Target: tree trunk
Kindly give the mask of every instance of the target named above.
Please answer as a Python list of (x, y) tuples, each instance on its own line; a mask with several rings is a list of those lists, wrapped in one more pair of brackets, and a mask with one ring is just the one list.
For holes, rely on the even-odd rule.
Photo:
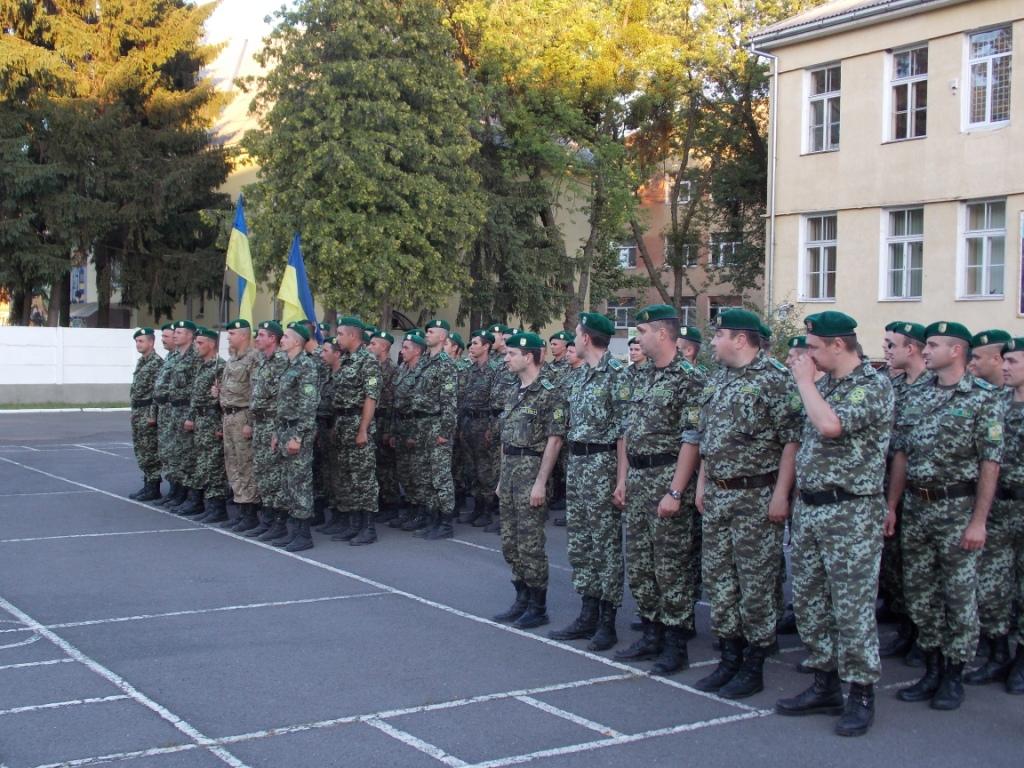
[(56, 279), (50, 288), (50, 298), (48, 309), (47, 325), (51, 327), (58, 327), (62, 325), (62, 318), (65, 317), (64, 312), (64, 307), (69, 298), (69, 292), (68, 277), (64, 275), (64, 279)]
[(97, 290), (97, 304), (96, 328), (108, 328), (110, 324), (111, 271), (111, 263), (109, 247), (101, 241), (95, 248), (93, 259), (96, 270)]
[(23, 290), (18, 290), (13, 293), (11, 308), (11, 318), (12, 324), (20, 326), (28, 326), (31, 314), (31, 303), (32, 297), (31, 292)]
[(672, 299), (668, 292), (660, 275), (654, 266), (652, 257), (643, 239), (643, 232), (640, 224), (635, 217), (631, 217), (630, 222), (630, 226), (640, 255), (652, 285), (658, 292), (664, 303), (669, 304), (673, 304)]

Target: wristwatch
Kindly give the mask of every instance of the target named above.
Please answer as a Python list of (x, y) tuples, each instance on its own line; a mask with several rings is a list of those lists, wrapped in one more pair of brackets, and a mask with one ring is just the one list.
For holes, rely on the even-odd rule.
[(682, 491), (676, 490), (669, 488), (666, 494), (678, 501), (681, 499)]

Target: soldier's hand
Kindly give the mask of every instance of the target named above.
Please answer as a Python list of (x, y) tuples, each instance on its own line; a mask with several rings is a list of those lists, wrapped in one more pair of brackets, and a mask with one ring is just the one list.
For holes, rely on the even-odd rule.
[(158, 422), (154, 419), (148, 419), (147, 421), (147, 425), (151, 427), (156, 426)]
[(194, 429), (194, 422), (191, 420), (186, 420), (183, 426), (184, 430), (191, 433)]
[(242, 429), (242, 434), (243, 438), (249, 440), (252, 438), (253, 432), (251, 425), (245, 425)]
[(212, 396), (219, 399), (220, 389), (219, 385), (215, 383), (211, 387), (210, 391)]
[(983, 549), (986, 539), (986, 529), (984, 523), (971, 522), (968, 526), (963, 535), (960, 544), (961, 548), (970, 551), (974, 551)]
[(704, 492), (702, 487), (698, 486), (695, 496), (695, 505), (699, 514), (704, 514)]
[(271, 442), (270, 447), (272, 452), (276, 452), (277, 448), (278, 442), (276, 435), (271, 437)]
[(216, 439), (221, 440), (223, 439), (223, 432), (221, 431), (216, 431), (215, 434)]
[(546, 497), (546, 483), (535, 482), (531, 489), (530, 498), (529, 502), (531, 507), (536, 508), (541, 506), (545, 503)]
[(291, 438), (286, 445), (286, 450), (288, 454), (293, 456), (299, 454), (301, 447), (301, 441), (297, 438)]
[(810, 354), (803, 354), (796, 358), (791, 367), (792, 373), (797, 384), (812, 382), (817, 369)]
[(891, 509), (888, 509), (883, 522), (883, 533), (886, 538), (890, 538), (894, 536), (896, 531), (896, 524), (897, 520), (895, 511)]
[(440, 436), (439, 435), (436, 439), (436, 445), (441, 446), (447, 445), (448, 443), (448, 439)]
[(619, 509), (625, 509), (626, 503), (626, 487), (624, 483), (622, 484), (617, 484), (613, 492), (612, 499), (614, 506)]
[(396, 449), (398, 441), (393, 437), (391, 437), (386, 440), (388, 445), (391, 449)]
[(361, 448), (366, 446), (368, 442), (368, 435), (366, 431), (367, 430), (359, 429), (355, 438), (355, 443), (357, 447)]
[(784, 524), (788, 518), (790, 513), (788, 498), (777, 498), (773, 495), (769, 503), (768, 514), (769, 521), (774, 524)]
[(674, 498), (666, 492), (663, 496), (658, 505), (657, 512), (659, 518), (663, 519), (675, 517), (679, 515), (681, 506), (681, 501)]

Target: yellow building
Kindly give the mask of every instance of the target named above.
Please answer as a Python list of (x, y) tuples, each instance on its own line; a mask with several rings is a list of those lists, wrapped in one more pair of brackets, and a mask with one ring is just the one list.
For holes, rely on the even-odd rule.
[(790, 303), (800, 315), (832, 309), (855, 315), (867, 353), (878, 356), (884, 324), (895, 319), (926, 323), (941, 319), (961, 321), (974, 331), (1000, 327), (1024, 335), (1024, 297), (1021, 280), (1024, 192), (1024, 3), (1016, 0), (835, 0), (758, 32), (751, 46), (773, 60), (771, 143), (774, 152), (769, 183), (769, 229), (765, 280), (767, 306)]

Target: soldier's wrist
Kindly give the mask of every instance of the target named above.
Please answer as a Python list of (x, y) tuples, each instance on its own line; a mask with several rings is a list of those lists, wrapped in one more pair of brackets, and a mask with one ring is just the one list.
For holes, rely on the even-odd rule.
[(672, 488), (668, 488), (665, 494), (677, 501), (681, 500), (682, 492)]

